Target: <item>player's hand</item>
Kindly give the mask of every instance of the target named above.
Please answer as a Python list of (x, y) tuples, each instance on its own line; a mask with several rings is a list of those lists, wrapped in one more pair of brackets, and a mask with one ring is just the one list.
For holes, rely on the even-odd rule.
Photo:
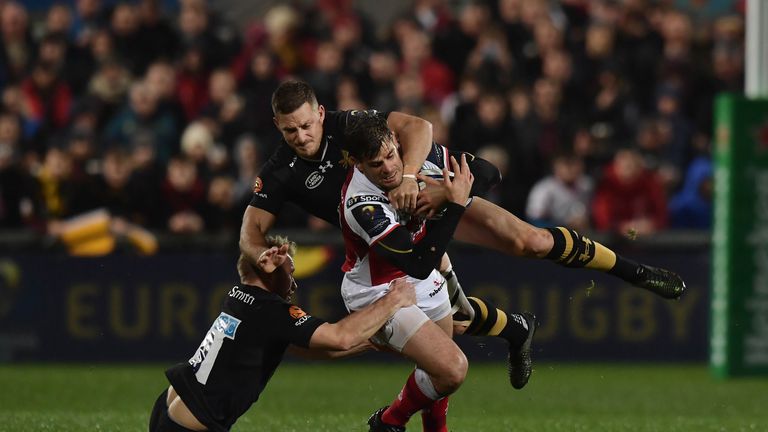
[(401, 307), (407, 307), (416, 304), (416, 294), (414, 285), (410, 282), (408, 282), (406, 278), (402, 277), (394, 280), (390, 282), (387, 295), (393, 296), (398, 300)]
[(466, 160), (466, 155), (462, 154), (460, 164), (452, 155), (450, 159), (451, 168), (454, 174), (452, 179), (450, 173), (446, 166), (443, 170), (443, 187), (445, 190), (448, 201), (464, 206), (466, 205), (474, 178), (470, 170)]
[(414, 212), (417, 216), (422, 216), (426, 218), (431, 218), (447, 204), (447, 198), (444, 190), (440, 182), (428, 176), (418, 174), (417, 176), (419, 180), (425, 184), (425, 186), (419, 193), (417, 200), (416, 208)]
[(419, 193), (419, 187), (416, 179), (408, 177), (403, 177), (401, 184), (388, 192), (388, 198), (395, 209), (410, 213), (416, 208), (417, 197)]
[(274, 246), (262, 252), (257, 261), (256, 265), (259, 270), (265, 273), (271, 273), (286, 261), (288, 255), (289, 245), (285, 244), (279, 247)]

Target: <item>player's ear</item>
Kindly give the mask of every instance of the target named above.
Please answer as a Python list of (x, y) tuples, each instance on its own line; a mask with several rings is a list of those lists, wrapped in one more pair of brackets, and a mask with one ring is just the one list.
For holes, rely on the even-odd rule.
[(356, 157), (350, 155), (349, 158), (350, 162), (357, 168), (360, 170), (361, 170), (361, 162), (355, 158)]
[(323, 105), (318, 105), (318, 109), (317, 110), (319, 114), (319, 118), (320, 122), (322, 122), (324, 121), (325, 113), (325, 109)]

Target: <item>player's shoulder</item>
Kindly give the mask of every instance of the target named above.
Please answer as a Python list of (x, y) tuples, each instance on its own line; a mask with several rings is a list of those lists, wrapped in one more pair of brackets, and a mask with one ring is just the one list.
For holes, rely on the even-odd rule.
[(276, 166), (287, 165), (298, 157), (294, 150), (287, 144), (281, 139), (281, 143), (277, 147), (272, 153), (266, 162), (266, 164), (272, 164)]

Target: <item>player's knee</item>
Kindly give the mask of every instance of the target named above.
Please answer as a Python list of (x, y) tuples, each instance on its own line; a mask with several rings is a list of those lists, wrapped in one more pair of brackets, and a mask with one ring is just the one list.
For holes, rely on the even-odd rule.
[(513, 255), (517, 256), (532, 257), (539, 256), (542, 242), (541, 233), (537, 232), (540, 230), (527, 225), (520, 225), (518, 229), (508, 230), (506, 239), (505, 239), (507, 251)]
[(547, 230), (531, 226), (530, 229), (527, 229), (523, 237), (524, 247), (524, 255), (530, 257), (545, 257), (552, 247), (552, 236)]
[(468, 362), (466, 357), (462, 351), (456, 350), (459, 352), (453, 354), (450, 358), (441, 380), (442, 387), (441, 392), (445, 394), (449, 394), (455, 392), (461, 386), (465, 379), (468, 368)]

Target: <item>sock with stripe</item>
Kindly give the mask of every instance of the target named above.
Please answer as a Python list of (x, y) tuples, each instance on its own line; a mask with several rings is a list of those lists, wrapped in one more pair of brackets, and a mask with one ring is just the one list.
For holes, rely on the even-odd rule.
[(629, 281), (635, 278), (639, 264), (623, 257), (601, 244), (579, 234), (574, 230), (563, 227), (547, 228), (553, 237), (554, 244), (546, 258), (566, 267), (575, 268), (589, 268), (609, 273)]
[(502, 310), (495, 307), (491, 302), (475, 297), (468, 297), (468, 300), (475, 312), (474, 317), (464, 334), (478, 336), (496, 336), (504, 338), (513, 346), (517, 346), (523, 343), (528, 335), (528, 326), (527, 322), (523, 316), (519, 314), (509, 314)]

